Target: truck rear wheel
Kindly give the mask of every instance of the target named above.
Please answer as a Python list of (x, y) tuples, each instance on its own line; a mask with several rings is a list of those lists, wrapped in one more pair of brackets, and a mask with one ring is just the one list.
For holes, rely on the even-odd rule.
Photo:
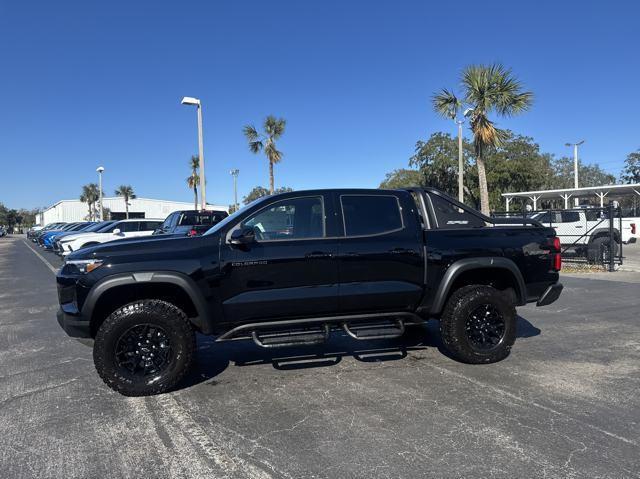
[(465, 363), (478, 364), (497, 362), (508, 356), (515, 341), (516, 333), (516, 313), (514, 305), (504, 294), (492, 287), (481, 285), (471, 285), (460, 288), (452, 294), (446, 305), (440, 321), (440, 329), (443, 342), (448, 351), (457, 359)]
[[(609, 247), (610, 243), (610, 238), (603, 236), (596, 238), (588, 245), (588, 259), (591, 264), (608, 264), (610, 260), (610, 251)], [(617, 257), (620, 247), (618, 241), (614, 240), (613, 247), (613, 255)]]
[(191, 366), (195, 349), (195, 333), (184, 312), (172, 304), (159, 300), (139, 300), (121, 307), (111, 314), (102, 324), (97, 332), (93, 350), (94, 364), (100, 376), (109, 387), (126, 396), (143, 396), (157, 394), (167, 391), (176, 386), (183, 378)]

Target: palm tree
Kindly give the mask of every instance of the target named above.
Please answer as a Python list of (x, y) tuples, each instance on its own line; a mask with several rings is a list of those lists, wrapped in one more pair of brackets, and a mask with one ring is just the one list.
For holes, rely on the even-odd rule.
[(465, 114), (469, 114), (470, 128), (474, 137), (474, 147), (478, 172), (481, 212), (487, 215), (490, 213), (485, 161), (484, 156), (488, 148), (499, 146), (505, 137), (505, 132), (495, 126), (488, 116), (492, 112), (505, 117), (513, 116), (529, 109), (533, 100), (533, 94), (528, 91), (523, 91), (521, 83), (517, 80), (510, 70), (499, 64), (491, 65), (471, 65), (462, 72), (462, 94), (460, 98), (446, 88), (433, 96), (433, 104), (435, 111), (445, 118), (455, 118), (458, 111), (464, 108), (468, 109)]
[(275, 141), (279, 139), (284, 132), (286, 124), (286, 120), (282, 118), (277, 119), (272, 114), (265, 118), (263, 126), (264, 133), (260, 134), (253, 125), (248, 125), (244, 127), (243, 132), (248, 142), (249, 148), (255, 155), (263, 150), (269, 161), (270, 194), (274, 194), (274, 182), (273, 165), (281, 161), (283, 153), (277, 149)]
[(94, 205), (99, 199), (100, 194), (98, 185), (94, 183), (90, 183), (82, 187), (82, 192), (80, 197), (80, 201), (87, 203), (89, 212), (89, 221), (93, 221), (95, 216)]
[(135, 199), (136, 197), (132, 187), (129, 185), (120, 185), (115, 191), (116, 196), (120, 196), (124, 197), (126, 214), (126, 219), (129, 219), (129, 199)]
[(199, 156), (195, 155), (191, 157), (189, 164), (192, 171), (192, 174), (186, 178), (187, 186), (194, 191), (194, 210), (198, 210), (198, 189), (197, 189), (200, 179), (198, 172), (199, 168)]

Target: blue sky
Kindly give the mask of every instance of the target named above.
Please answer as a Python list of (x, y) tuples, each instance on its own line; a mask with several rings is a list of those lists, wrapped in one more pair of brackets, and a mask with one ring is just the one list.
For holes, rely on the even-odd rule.
[(503, 62), (536, 94), (533, 110), (518, 118), (499, 120), (499, 126), (534, 137), (544, 150), (559, 156), (572, 153), (563, 143), (585, 139), (581, 157), (618, 175), (626, 154), (640, 148), (640, 60), (637, 30), (639, 2), (478, 1), (438, 2), (410, 1), (135, 1), (0, 1), (0, 201), (11, 207), (35, 207), (78, 196), (82, 185), (96, 180), (95, 167), (106, 167), (104, 189), (110, 195), (118, 184), (132, 184), (138, 196), (190, 201), (193, 193), (185, 186), (190, 155), (197, 152), (195, 110), (179, 105), (182, 95), (201, 97), (203, 104), (209, 202), (232, 203), (231, 168), (240, 168), (239, 193), (244, 195), (255, 185), (268, 185), (267, 159), (249, 153), (241, 129), (247, 122), (259, 123), (268, 113), (285, 117), (289, 124), (279, 147), (286, 155), (276, 170), (276, 185), (299, 189), (317, 187), (376, 187), (388, 171), (406, 166), (416, 141), (438, 130), (454, 132), (454, 124), (437, 118), (428, 103), (432, 93), (442, 87), (455, 87), (461, 70), (470, 63)]

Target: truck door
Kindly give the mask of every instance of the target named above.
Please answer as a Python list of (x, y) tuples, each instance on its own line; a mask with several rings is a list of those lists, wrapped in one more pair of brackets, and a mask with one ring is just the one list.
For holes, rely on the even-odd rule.
[(418, 223), (416, 207), (409, 193), (380, 191), (376, 192), (337, 194), (335, 199), (336, 207), (342, 219), (342, 234), (338, 244), (338, 263), (340, 283), (339, 292), (340, 313), (354, 313), (414, 310), (420, 301), (423, 293), (424, 265), (422, 230)]
[(237, 228), (252, 227), (255, 233), (255, 241), (247, 245), (235, 246), (224, 240), (221, 249), (222, 260), (227, 270), (226, 277), (221, 287), (224, 321), (244, 321), (274, 317), (303, 317), (309, 315), (334, 314), (338, 313), (338, 301), (337, 240), (334, 234), (329, 235), (327, 227), (327, 216), (333, 213), (330, 194), (310, 194), (277, 200), (269, 203), (239, 223), (228, 232), (227, 237)]

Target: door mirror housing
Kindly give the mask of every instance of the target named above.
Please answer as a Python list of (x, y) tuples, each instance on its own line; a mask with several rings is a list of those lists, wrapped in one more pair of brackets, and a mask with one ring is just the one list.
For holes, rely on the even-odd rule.
[(117, 235), (121, 234), (121, 230), (118, 228), (117, 228), (113, 230), (113, 234)]
[(255, 242), (255, 232), (253, 227), (245, 227), (240, 228), (233, 231), (230, 238), (230, 243), (236, 245), (244, 245), (249, 244)]

